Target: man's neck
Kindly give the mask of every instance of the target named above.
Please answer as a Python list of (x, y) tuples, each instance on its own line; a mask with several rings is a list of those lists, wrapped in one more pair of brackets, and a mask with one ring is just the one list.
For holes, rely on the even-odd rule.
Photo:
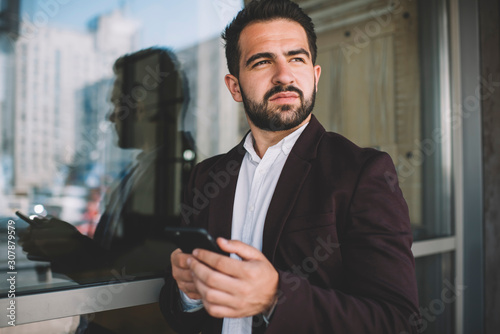
[(254, 140), (254, 148), (258, 156), (262, 159), (268, 148), (278, 143), (284, 138), (302, 126), (310, 121), (312, 115), (309, 115), (302, 123), (295, 127), (291, 129), (282, 131), (273, 131), (263, 130), (255, 126), (247, 117)]

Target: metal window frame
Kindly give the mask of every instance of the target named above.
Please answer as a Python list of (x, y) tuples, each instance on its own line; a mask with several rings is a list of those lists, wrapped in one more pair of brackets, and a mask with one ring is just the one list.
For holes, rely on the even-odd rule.
[[(157, 278), (139, 281), (119, 283), (117, 282), (90, 287), (84, 287), (80, 288), (21, 296), (15, 298), (16, 308), (16, 325), (20, 325), (30, 323), (85, 314), (88, 314), (122, 308), (154, 303), (158, 301), (160, 291), (164, 283), (164, 278)], [(9, 318), (4, 315), (0, 317), (0, 327), (9, 327)], [(9, 299), (5, 298), (0, 300), (0, 309), (6, 310), (9, 305)]]
[[(484, 326), (484, 294), (483, 235), (483, 198), (481, 114), (481, 96), (477, 96), (477, 90), (480, 85), (479, 28), (478, 1), (460, 0), (450, 0), (451, 40), (452, 98), (454, 109), (460, 113), (461, 125), (454, 129), (454, 145), (453, 150), (455, 167), (455, 218), (458, 242), (456, 262), (457, 276), (455, 283), (466, 286), (461, 297), (457, 302), (456, 325), (457, 333), (482, 333)], [(477, 105), (472, 107), (466, 102), (477, 97)]]
[[(133, 282), (111, 283), (97, 286), (72, 289), (53, 292), (40, 293), (16, 297), (17, 312), (16, 317), (16, 325), (24, 324), (91, 313), (136, 306), (158, 302), (159, 294), (164, 282), (163, 278), (156, 278)], [(424, 256), (433, 255), (456, 250), (456, 237), (451, 237), (414, 242), (412, 250), (416, 258)], [(0, 309), (7, 310), (9, 299), (0, 299)], [(9, 326), (7, 317), (0, 317), (0, 328)]]
[[(163, 278), (156, 278), (141, 281), (105, 284), (97, 286), (42, 293), (16, 297), (17, 312), (16, 317), (16, 325), (20, 325), (30, 323), (85, 314), (141, 305), (154, 303), (158, 301), (159, 293), (164, 282)], [(450, 237), (414, 242), (412, 250), (416, 258), (457, 250), (457, 237)], [(9, 299), (0, 299), (0, 309), (7, 310)], [(0, 317), (0, 328), (9, 326), (7, 317)]]
[[(457, 244), (455, 252), (455, 284), (463, 285), (464, 277), (463, 273), (464, 263), (463, 259), (464, 255), (463, 241), (464, 235), (464, 216), (461, 208), (464, 201), (464, 194), (463, 173), (464, 175), (462, 150), (463, 144), (463, 134), (462, 127), (458, 126), (453, 129), (453, 143), (452, 147), (454, 167), (453, 172), (453, 181), (454, 189), (453, 193), (454, 199), (454, 211), (455, 233)], [(450, 22), (449, 26), (450, 32), (450, 69), (451, 93), (452, 105), (456, 105), (461, 98), (461, 93), (460, 84), (461, 80), (460, 63), (460, 31), (459, 5), (458, 0), (449, 0), (449, 16)], [(463, 317), (464, 299), (463, 295), (459, 295), (455, 303), (455, 330), (457, 334), (462, 334), (463, 330), (462, 321)]]

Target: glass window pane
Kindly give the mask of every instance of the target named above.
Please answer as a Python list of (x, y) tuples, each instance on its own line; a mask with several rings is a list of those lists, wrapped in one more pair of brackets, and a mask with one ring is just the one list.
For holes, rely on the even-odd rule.
[[(237, 105), (226, 91), (223, 80), (227, 68), (219, 33), (242, 6), (242, 0), (206, 1), (191, 0), (181, 1), (96, 1), (75, 0), (70, 2), (8, 1), (21, 8), (9, 8), (9, 14), (0, 18), (14, 18), (11, 25), (0, 25), (0, 49), (0, 219), (2, 234), (9, 231), (18, 238), (10, 254), (6, 238), (0, 241), (0, 270), (16, 272), (16, 296), (52, 290), (71, 289), (97, 283), (119, 283), (163, 275), (175, 245), (164, 241), (163, 227), (179, 224), (181, 212), (180, 203), (182, 191), (196, 162), (227, 149), (239, 139), (240, 127)], [(15, 333), (51, 326), (45, 332), (73, 333), (78, 323), (101, 327), (118, 332), (171, 333), (157, 306), (153, 304), (97, 313), (72, 319), (16, 327)], [(36, 215), (55, 219), (40, 223), (28, 233), (28, 224), (13, 214), (17, 209), (28, 216)], [(0, 282), (2, 295), (10, 289), (9, 281)]]
[(455, 284), (454, 253), (449, 253), (416, 258), (416, 266), (417, 280), (419, 291), (419, 299), (421, 315), (421, 322), (414, 321), (419, 333), (434, 334), (441, 334), (454, 333), (455, 323), (455, 301), (463, 292), (463, 287)]
[[(447, 29), (446, 8), (447, 3), (443, 1), (436, 1), (420, 0), (418, 4), (420, 14), (420, 53), (421, 75), (423, 79), (421, 86), (422, 116), (422, 136), (418, 148), (422, 155), (422, 223), (415, 225), (416, 239), (422, 239), (450, 235), (454, 233), (454, 228), (451, 222), (451, 167), (449, 161), (451, 138), (447, 136), (447, 122), (443, 122), (443, 115), (448, 115), (448, 110), (443, 110), (443, 99), (447, 98), (441, 87), (447, 84), (449, 77), (443, 77), (441, 73), (447, 73), (446, 65), (439, 62), (442, 57), (447, 55), (448, 44), (443, 36), (443, 29)], [(451, 126), (455, 126), (455, 119), (451, 118)]]
[[(182, 190), (196, 161), (224, 150), (238, 138), (237, 104), (219, 94), (225, 87), (222, 78), (226, 71), (224, 54), (219, 35), (222, 29), (242, 6), (242, 1), (207, 2), (203, 1), (78, 1), (62, 4), (31, 1), (9, 1), (21, 6), (5, 17), (15, 17), (19, 25), (0, 32), (0, 103), (1, 117), (0, 216), (2, 229), (22, 238), (15, 248), (15, 269), (18, 273), (17, 288), (18, 294), (80, 286), (87, 283), (115, 281), (120, 278), (139, 279), (162, 275), (175, 245), (165, 242), (162, 228), (178, 224), (181, 215), (180, 204)], [(28, 231), (28, 224), (13, 214), (17, 209), (28, 216), (36, 215), (53, 220), (30, 223), (38, 226)], [(0, 267), (9, 268), (7, 243), (2, 239)], [(9, 289), (5, 281), (0, 284), (1, 292)], [(218, 131), (213, 131), (212, 123), (216, 123)]]
[[(222, 79), (227, 72), (224, 51), (218, 34), (243, 4), (241, 0), (201, 1), (197, 0), (93, 1), (76, 0), (48, 7), (37, 1), (20, 1), (20, 26), (12, 23), (0, 35), (0, 230), (7, 232), (14, 229), (18, 237), (29, 225), (12, 213), (18, 209), (26, 214), (57, 218), (47, 223), (46, 231), (24, 237), (24, 243), (16, 243), (15, 260), (18, 294), (26, 294), (49, 290), (79, 287), (89, 283), (139, 279), (162, 275), (174, 245), (165, 242), (161, 232), (164, 226), (177, 224), (181, 214), (180, 199), (194, 163), (232, 148), (248, 129), (242, 106), (234, 102)], [(315, 113), (326, 129), (341, 133), (359, 145), (377, 148), (391, 153), (399, 175), (387, 175), (388, 183), (398, 178), (408, 203), (416, 241), (451, 234), (449, 181), (450, 171), (445, 169), (447, 143), (435, 139), (442, 127), (441, 58), (444, 47), (441, 32), (446, 22), (443, 1), (422, 0), (388, 3), (384, 1), (298, 1), (311, 14), (317, 27), (319, 52), (317, 63), (323, 66)], [(439, 312), (440, 300), (446, 304), (439, 316), (432, 313), (427, 321), (428, 332), (444, 333), (453, 328), (453, 307), (439, 295), (452, 279), (453, 255), (446, 254), (417, 259), (421, 305)], [(8, 271), (9, 257), (7, 239), (0, 241), (0, 270)], [(154, 46), (170, 48), (168, 52), (144, 52), (129, 58), (120, 57)], [(108, 322), (124, 313), (100, 315)], [(0, 292), (8, 291), (10, 285), (4, 280), (0, 285)], [(0, 9), (4, 10), (7, 2), (0, 0)]]

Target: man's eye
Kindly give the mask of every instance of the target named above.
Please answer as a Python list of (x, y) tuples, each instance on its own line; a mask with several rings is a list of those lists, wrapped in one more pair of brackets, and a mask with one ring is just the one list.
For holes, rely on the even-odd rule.
[(261, 61), (260, 61), (254, 64), (252, 67), (256, 67), (262, 65), (267, 64), (270, 62), (267, 60), (263, 60)]
[(302, 58), (292, 58), (292, 60), (290, 61), (295, 62), (300, 62), (305, 63), (305, 60)]

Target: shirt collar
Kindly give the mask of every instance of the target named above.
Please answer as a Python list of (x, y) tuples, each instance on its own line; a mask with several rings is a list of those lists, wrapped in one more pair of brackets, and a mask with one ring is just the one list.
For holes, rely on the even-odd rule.
[[(310, 123), (308, 122), (297, 129), (284, 138), (276, 144), (269, 148), (279, 147), (286, 156), (290, 153), (297, 140), (306, 127)], [(253, 144), (254, 140), (251, 130), (246, 137), (243, 145), (246, 151), (249, 153), (250, 157), (254, 162), (258, 163), (262, 160), (257, 154), (255, 150)]]
[(140, 166), (149, 166), (158, 156), (162, 147), (158, 147), (154, 149), (146, 152), (144, 151), (140, 152), (135, 158), (135, 162), (133, 164), (135, 167)]

